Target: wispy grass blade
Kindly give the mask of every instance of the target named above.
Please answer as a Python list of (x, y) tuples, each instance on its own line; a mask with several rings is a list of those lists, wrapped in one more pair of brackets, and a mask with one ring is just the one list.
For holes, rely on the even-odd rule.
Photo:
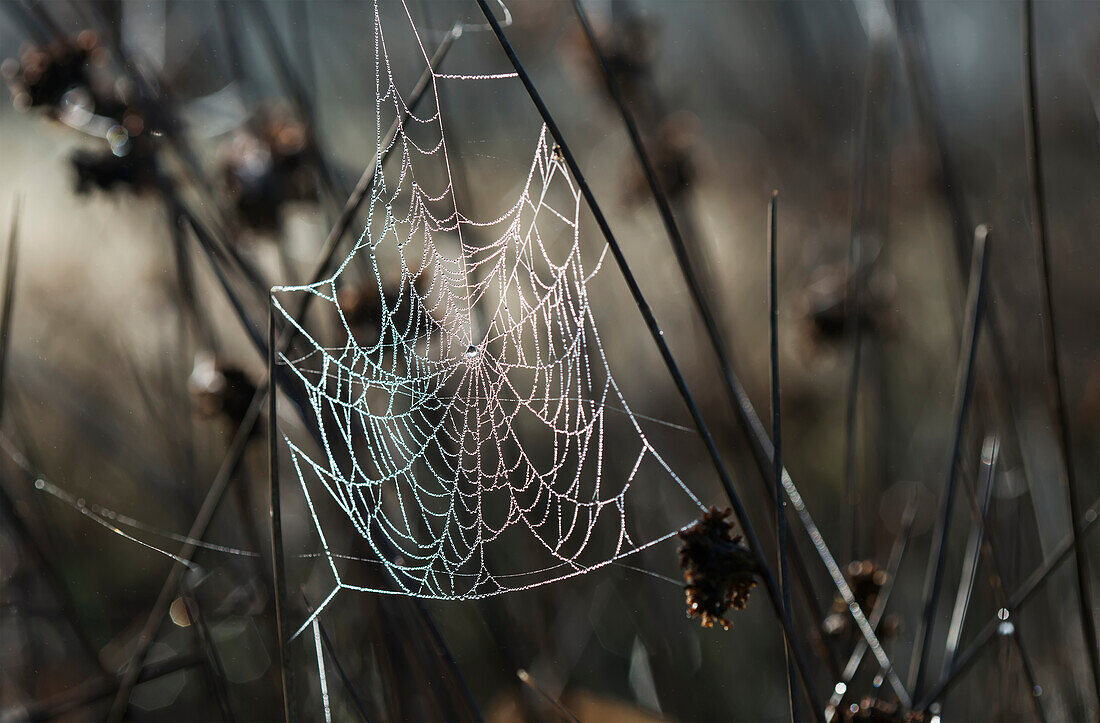
[(952, 430), (944, 485), (941, 492), (939, 508), (927, 570), (922, 601), (922, 614), (914, 641), (914, 658), (911, 670), (911, 689), (916, 695), (921, 689), (928, 660), (929, 642), (933, 635), (947, 553), (947, 544), (954, 501), (954, 492), (958, 476), (959, 454), (970, 404), (979, 334), (981, 330), (988, 256), (989, 230), (983, 224), (975, 232), (969, 287), (964, 314), (964, 324), (953, 397)]
[[(1005, 561), (999, 553), (1000, 549), (989, 516), (999, 452), (999, 439), (991, 435), (983, 444), (979, 469), (978, 490), (983, 496), (981, 501), (969, 486), (963, 485), (970, 503), (974, 526), (963, 567), (962, 580), (951, 621), (941, 677), (948, 675), (953, 668), (958, 645), (967, 616), (978, 565), (977, 555), (983, 554), (990, 571), (990, 576), (998, 606), (1010, 616), (1009, 602), (1004, 586)], [(1039, 696), (1034, 693), (1038, 688), (1033, 665), (1025, 647), (1018, 622), (1011, 622), (1007, 628), (1002, 625), (1006, 621), (999, 612), (998, 619), (1002, 621), (1001, 629), (1007, 630), (1020, 658), (1027, 683), (1025, 697), (1031, 700), (1038, 720), (1045, 721), (1046, 717)]]
[[(781, 395), (779, 365), (779, 345), (778, 258), (778, 192), (774, 191), (768, 206), (768, 230), (767, 237), (769, 269), (769, 309), (770, 373), (774, 475), (775, 483), (775, 509), (779, 576), (782, 598), (782, 609), (785, 625), (793, 630), (792, 610), (788, 556), (788, 535), (786, 511), (786, 499), (781, 486), (782, 472)], [(798, 692), (796, 672), (790, 658), (790, 645), (785, 644), (784, 648), (788, 673), (788, 696), (792, 721), (802, 721), (801, 702)]]
[[(942, 678), (918, 702), (914, 709), (925, 710), (933, 702), (943, 697), (961, 678), (988, 644), (994, 639), (1003, 620), (996, 613), (974, 638), (968, 647), (956, 656), (954, 669)], [(1067, 534), (1054, 553), (1021, 584), (1015, 593), (1009, 596), (1005, 609), (1015, 612), (1031, 599), (1051, 578), (1053, 574), (1073, 552), (1074, 534)], [(1076, 537), (1082, 540), (1095, 528), (1100, 517), (1100, 500), (1096, 500), (1077, 523)]]
[(978, 488), (981, 495), (980, 518), (973, 523), (967, 545), (954, 605), (950, 620), (941, 674), (949, 671), (958, 648), (977, 576), (979, 558), (984, 540), (985, 522), (988, 518), (995, 478), (995, 473), (999, 455), (999, 441), (995, 436), (987, 437), (983, 445), (983, 453), (978, 482)]

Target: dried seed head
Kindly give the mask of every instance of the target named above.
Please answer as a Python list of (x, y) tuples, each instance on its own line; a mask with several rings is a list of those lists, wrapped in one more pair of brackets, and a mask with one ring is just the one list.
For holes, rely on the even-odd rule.
[(688, 617), (700, 617), (704, 628), (718, 624), (727, 630), (731, 624), (725, 616), (729, 609), (740, 610), (746, 607), (751, 590), (756, 586), (756, 563), (749, 549), (741, 543), (741, 536), (732, 534), (733, 524), (726, 519), (731, 514), (731, 510), (720, 511), (713, 507), (688, 529), (678, 533), (683, 543), (679, 551), (681, 568), (684, 572)]
[(201, 352), (196, 355), (194, 367), (188, 383), (196, 412), (205, 417), (224, 416), (235, 428), (241, 424), (251, 405), (256, 388), (247, 373), (236, 367), (224, 364), (209, 352)]
[(306, 126), (294, 117), (284, 105), (274, 104), (261, 108), (247, 126), (238, 130), (221, 148), (220, 172), (226, 191), (239, 223), (244, 227), (257, 231), (272, 231), (280, 226), (282, 205), (295, 201), (316, 201), (317, 194), (309, 156), (310, 140)]
[(843, 719), (849, 723), (922, 723), (925, 719), (924, 714), (920, 712), (903, 710), (898, 703), (865, 696), (858, 704), (854, 703), (843, 710)]
[[(857, 560), (849, 563), (845, 569), (845, 576), (857, 603), (866, 615), (872, 609), (876, 602), (879, 594), (889, 577), (887, 572), (871, 560)], [(831, 612), (823, 622), (824, 631), (831, 636), (840, 636), (853, 631), (851, 615), (845, 602), (838, 593), (834, 598)], [(880, 638), (889, 639), (897, 630), (896, 619), (892, 624), (888, 619), (883, 621), (880, 631)]]

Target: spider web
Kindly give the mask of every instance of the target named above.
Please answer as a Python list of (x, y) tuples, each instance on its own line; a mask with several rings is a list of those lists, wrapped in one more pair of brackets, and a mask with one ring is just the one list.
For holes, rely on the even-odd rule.
[[(303, 385), (324, 445), (313, 454), (283, 436), (336, 586), (299, 633), (341, 588), (440, 599), (472, 599), (537, 586), (596, 569), (673, 536), (666, 524), (657, 536), (633, 528), (631, 510), (640, 496), (652, 495), (670, 480), (694, 506), (704, 507), (655, 448), (614, 379), (589, 300), (589, 287), (599, 271), (608, 246), (602, 244), (590, 269), (583, 263), (579, 192), (544, 126), (531, 141), (535, 149), (525, 178), (517, 178), (512, 204), (497, 218), (476, 220), (460, 209), (440, 104), (440, 84), (515, 83), (513, 74), (436, 74), (427, 97), (435, 102), (422, 116), (413, 115), (388, 147), (378, 135), (377, 151), (399, 161), (377, 174), (370, 193), (366, 228), (356, 247), (332, 277), (315, 285), (275, 288), (272, 301), (278, 313), (303, 336), (303, 351), (280, 358)], [(356, 585), (336, 566), (314, 498), (321, 488), (338, 505), (387, 573)], [(376, 128), (407, 112), (375, 2)], [(324, 347), (286, 308), (285, 295), (313, 293), (340, 343)], [(401, 4), (420, 64), (429, 58), (406, 5)]]

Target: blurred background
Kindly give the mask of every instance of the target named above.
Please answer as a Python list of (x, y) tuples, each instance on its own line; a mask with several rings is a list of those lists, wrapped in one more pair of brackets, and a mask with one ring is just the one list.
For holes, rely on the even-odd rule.
[[(1047, 0), (1030, 7), (1033, 86), (1029, 102), (1025, 5), (1019, 2), (890, 2), (582, 0), (606, 69), (569, 1), (507, 0), (507, 34), (583, 170), (699, 404), (770, 561), (776, 560), (774, 512), (757, 439), (738, 413), (604, 72), (610, 70), (650, 158), (726, 356), (761, 420), (770, 429), (767, 204), (778, 188), (778, 292), (784, 464), (853, 590), (911, 698), (912, 716), (869, 653), (853, 676), (843, 670), (862, 638), (798, 515), (790, 514), (795, 632), (811, 664), (814, 694), (834, 718), (869, 720), (1096, 720), (1099, 702), (1079, 598), (1078, 563), (1088, 584), (1100, 574), (1100, 543), (1092, 534), (1100, 475), (1100, 5)], [(11, 101), (0, 104), (0, 227), (5, 289), (0, 346), (0, 714), (3, 720), (270, 720), (284, 717), (271, 550), (266, 398), (267, 288), (309, 280), (336, 227), (337, 265), (367, 225), (365, 208), (342, 209), (376, 152), (375, 4), (369, 1), (0, 2), (0, 58)], [(789, 720), (782, 633), (762, 586), (725, 631), (688, 617), (676, 539), (584, 576), (478, 601), (449, 602), (343, 591), (286, 651), (298, 718), (346, 720)], [(542, 122), (518, 79), (484, 85), (441, 84), (437, 108), (447, 119), (456, 195), (470, 218), (494, 219), (510, 205), (530, 166)], [(635, 413), (668, 423), (645, 427), (650, 440), (705, 505), (730, 505), (619, 271), (608, 260), (588, 290), (612, 372)], [(439, 73), (511, 73), (512, 68), (473, 0), (379, 0), (378, 18), (403, 30), (385, 38), (406, 100), (424, 69), (412, 43), (446, 47)], [(289, 628), (296, 629), (332, 588), (307, 506), (283, 449), (282, 514)], [(975, 226), (989, 225), (983, 307), (967, 404), (959, 399)], [(655, 494), (638, 511), (650, 540), (690, 523), (696, 513)], [(956, 479), (930, 635), (920, 642), (948, 478)], [(331, 501), (318, 515), (332, 546), (368, 555), (366, 544)], [(1043, 322), (1048, 289), (1056, 326), (1065, 444)], [(612, 430), (604, 460), (610, 475), (628, 473), (637, 453)], [(308, 425), (280, 395), (278, 431), (308, 442)], [(594, 220), (581, 213), (581, 248), (590, 269), (604, 246)], [(1036, 131), (1042, 175), (1029, 173)], [(1069, 546), (1076, 515), (1083, 558)], [(1045, 284), (1040, 236), (1050, 256)]]

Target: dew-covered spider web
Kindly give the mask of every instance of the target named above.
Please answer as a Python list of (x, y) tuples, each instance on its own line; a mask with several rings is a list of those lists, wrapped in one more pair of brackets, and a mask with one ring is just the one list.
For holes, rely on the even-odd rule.
[[(379, 133), (377, 151), (391, 158), (370, 189), (367, 225), (356, 247), (332, 277), (315, 285), (277, 288), (272, 298), (278, 315), (300, 333), (301, 345), (280, 359), (303, 386), (324, 443), (315, 452), (283, 437), (336, 585), (332, 594), (347, 589), (442, 599), (471, 599), (537, 586), (596, 569), (673, 536), (688, 519), (654, 530), (636, 524), (632, 511), (639, 498), (679, 497), (690, 512), (703, 505), (666, 462), (642, 426), (649, 418), (634, 413), (612, 374), (588, 292), (600, 271), (607, 245), (581, 232), (581, 196), (545, 127), (531, 127), (526, 147), (534, 149), (525, 177), (520, 170), (498, 213), (479, 219), (459, 205), (454, 157), (440, 104), (441, 86), (453, 98), (471, 84), (519, 83), (511, 73), (436, 74), (423, 106), (385, 148)], [(319, 494), (330, 496), (371, 551), (376, 574), (364, 583), (351, 582), (325, 537), (333, 522), (319, 514)], [(375, 127), (381, 129), (408, 111), (395, 76), (396, 62), (375, 3), (376, 85)], [(310, 294), (331, 328), (317, 332), (287, 311), (293, 294)], [(402, 24), (424, 68), (430, 56), (405, 6)]]

